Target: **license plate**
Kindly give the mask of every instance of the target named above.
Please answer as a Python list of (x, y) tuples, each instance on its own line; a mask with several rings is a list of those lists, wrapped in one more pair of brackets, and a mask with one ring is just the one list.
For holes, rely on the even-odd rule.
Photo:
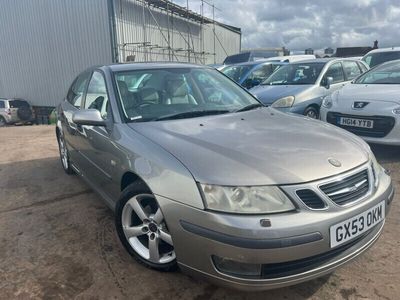
[(366, 128), (373, 128), (374, 122), (373, 120), (359, 119), (355, 118), (341, 117), (339, 119), (339, 125), (349, 126), (353, 127)]
[(384, 201), (371, 208), (366, 211), (347, 220), (334, 225), (330, 227), (330, 244), (331, 248), (338, 246), (350, 240), (355, 238), (375, 226), (382, 221), (385, 217), (385, 203)]

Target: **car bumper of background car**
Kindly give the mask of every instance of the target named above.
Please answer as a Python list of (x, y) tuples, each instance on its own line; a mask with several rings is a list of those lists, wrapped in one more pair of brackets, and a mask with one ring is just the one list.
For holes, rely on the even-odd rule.
[[(386, 117), (386, 118), (390, 118), (394, 120), (394, 124), (393, 128), (391, 128), (389, 132), (383, 136), (379, 137), (366, 136), (362, 134), (355, 132), (350, 128), (343, 128), (359, 136), (366, 141), (370, 143), (382, 144), (387, 145), (393, 145), (400, 146), (400, 120), (399, 116), (393, 116), (395, 115)], [(336, 113), (337, 110), (329, 110), (325, 108), (321, 108), (321, 112), (320, 117), (322, 121), (328, 122), (334, 125), (338, 126), (337, 124), (333, 124), (332, 120), (329, 120), (328, 114), (331, 112)], [(356, 118), (368, 119), (369, 116), (357, 113), (356, 116), (354, 111), (347, 112), (341, 113), (341, 115), (352, 116)]]
[(340, 266), (350, 261), (373, 245), (380, 235), (384, 224), (384, 220), (359, 237), (335, 248), (330, 247), (330, 230), (331, 226), (361, 213), (381, 202), (385, 202), (385, 212), (388, 213), (394, 193), (390, 177), (383, 174), (377, 191), (367, 199), (348, 208), (335, 211), (308, 211), (304, 210), (287, 213), (264, 215), (237, 215), (218, 213), (194, 208), (163, 197), (157, 196), (171, 233), (179, 265), (184, 272), (206, 278), (219, 285), (245, 290), (264, 290), (296, 284), (330, 273)]

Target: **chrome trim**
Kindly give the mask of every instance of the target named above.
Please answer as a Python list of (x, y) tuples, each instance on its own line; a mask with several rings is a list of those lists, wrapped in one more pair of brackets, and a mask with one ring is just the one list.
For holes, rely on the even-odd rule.
[[(302, 184), (280, 186), (281, 189), (286, 192), (293, 202), (294, 202), (302, 209), (313, 211), (322, 211), (332, 209), (342, 209), (351, 206), (355, 205), (360, 202), (363, 201), (372, 195), (374, 191), (374, 183), (372, 171), (372, 162), (368, 161), (362, 165), (351, 170), (332, 177), (327, 178), (320, 180)], [(368, 169), (368, 173), (369, 187), (368, 192), (362, 197), (356, 200), (346, 204), (342, 205), (337, 204), (326, 195), (320, 188), (320, 186), (331, 183), (337, 182), (351, 176), (363, 171)], [(299, 197), (296, 192), (303, 189), (307, 189), (311, 190), (318, 195), (321, 199), (326, 205), (324, 208), (319, 208), (317, 209), (308, 207)]]

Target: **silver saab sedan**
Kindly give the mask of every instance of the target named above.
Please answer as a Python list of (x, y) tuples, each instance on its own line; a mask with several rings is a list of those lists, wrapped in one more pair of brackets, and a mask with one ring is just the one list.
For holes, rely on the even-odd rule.
[(90, 69), (79, 75), (72, 84), (65, 99), (59, 106), (56, 131), (63, 169), (69, 174), (77, 173), (101, 196), (115, 213), (115, 226), (122, 244), (137, 261), (148, 267), (163, 271), (175, 270), (178, 266), (185, 272), (202, 276), (218, 284), (246, 290), (260, 290), (291, 285), (329, 273), (358, 256), (374, 244), (380, 235), (394, 194), (390, 176), (377, 162), (367, 144), (355, 135), (334, 126), (301, 116), (288, 115), (262, 105), (244, 89), (212, 68), (188, 64), (144, 63), (111, 65)]

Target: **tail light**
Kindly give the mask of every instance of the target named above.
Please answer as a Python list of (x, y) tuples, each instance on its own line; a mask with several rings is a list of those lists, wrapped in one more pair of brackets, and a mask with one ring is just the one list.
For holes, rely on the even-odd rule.
[(6, 114), (11, 115), (11, 110), (12, 109), (9, 108), (5, 109)]

